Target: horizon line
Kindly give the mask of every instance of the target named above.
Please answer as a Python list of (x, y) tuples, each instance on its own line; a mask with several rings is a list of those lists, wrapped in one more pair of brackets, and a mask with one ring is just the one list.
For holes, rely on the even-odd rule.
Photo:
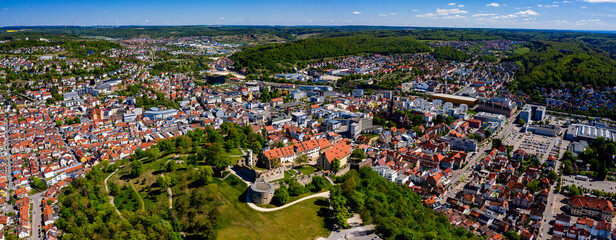
[(0, 29), (21, 28), (65, 28), (69, 27), (90, 28), (115, 28), (138, 27), (306, 27), (311, 28), (322, 27), (326, 28), (347, 27), (367, 27), (400, 28), (416, 28), (431, 29), (429, 28), (438, 29), (470, 29), (475, 30), (482, 29), (505, 30), (520, 30), (543, 31), (559, 31), (582, 32), (588, 32), (611, 33), (616, 34), (616, 30), (594, 30), (572, 29), (555, 29), (533, 28), (508, 28), (486, 27), (437, 27), (403, 26), (381, 25), (363, 25), (359, 24), (353, 25), (270, 25), (266, 24), (238, 25), (207, 24), (195, 25), (103, 25), (105, 24), (97, 25), (70, 25), (24, 25), (4, 26), (0, 26)]

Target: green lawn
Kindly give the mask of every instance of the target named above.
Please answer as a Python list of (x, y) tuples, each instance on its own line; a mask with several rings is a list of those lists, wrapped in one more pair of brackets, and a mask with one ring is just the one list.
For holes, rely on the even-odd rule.
[(316, 168), (312, 166), (308, 165), (304, 165), (299, 168), (296, 168), (296, 170), (298, 170), (304, 174), (305, 175), (309, 175), (315, 172), (316, 172)]
[(323, 202), (323, 200), (313, 199), (308, 200), (278, 211), (266, 213), (258, 212), (248, 207), (246, 203), (239, 201), (246, 198), (244, 194), (246, 186), (243, 182), (235, 185), (231, 184), (231, 178), (236, 176), (231, 176), (223, 182), (217, 181), (220, 192), (223, 196), (223, 202), (220, 207), (220, 214), (218, 226), (218, 239), (313, 239), (319, 236), (328, 237), (330, 232), (324, 226), (324, 219), (319, 212), (324, 212), (326, 208), (315, 204), (315, 202)]
[(360, 134), (369, 138), (373, 138), (378, 137), (380, 136), (377, 134), (368, 134), (364, 133), (366, 134)]
[(242, 153), (240, 149), (238, 148), (234, 148), (236, 149), (230, 149), (232, 150), (228, 151), (227, 155), (242, 155)]
[(518, 48), (514, 50), (514, 54), (522, 54), (530, 52), (530, 49), (528, 47), (524, 47), (522, 48)]

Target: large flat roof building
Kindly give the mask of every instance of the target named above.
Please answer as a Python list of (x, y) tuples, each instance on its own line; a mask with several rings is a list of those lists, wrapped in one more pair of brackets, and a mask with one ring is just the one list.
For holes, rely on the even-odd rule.
[(445, 101), (446, 102), (451, 102), (455, 104), (465, 104), (469, 106), (474, 106), (478, 103), (478, 99), (470, 97), (466, 97), (462, 96), (447, 94), (432, 94), (430, 99), (440, 99)]
[(616, 129), (603, 127), (594, 126), (582, 124), (573, 124), (567, 128), (567, 132), (564, 139), (572, 140), (595, 139), (601, 137), (612, 140), (612, 141), (616, 141)]

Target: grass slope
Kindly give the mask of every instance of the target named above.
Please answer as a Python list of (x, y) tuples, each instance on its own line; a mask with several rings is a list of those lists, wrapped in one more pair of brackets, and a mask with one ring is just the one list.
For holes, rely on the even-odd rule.
[(326, 207), (326, 201), (318, 199), (310, 199), (279, 211), (266, 213), (258, 212), (252, 209), (244, 202), (246, 185), (242, 183), (233, 184), (235, 176), (231, 176), (222, 182), (216, 182), (223, 197), (223, 201), (220, 208), (219, 228), (218, 239), (313, 239), (319, 236), (329, 236), (330, 231), (325, 228), (325, 219), (323, 218)]

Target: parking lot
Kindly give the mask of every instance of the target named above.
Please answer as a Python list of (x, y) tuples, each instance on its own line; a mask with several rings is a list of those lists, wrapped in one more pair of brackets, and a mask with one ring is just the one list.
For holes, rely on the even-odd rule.
[(616, 182), (608, 181), (597, 181), (591, 180), (587, 181), (581, 180), (576, 179), (575, 176), (563, 176), (563, 186), (571, 185), (574, 184), (590, 190), (598, 190), (606, 192), (616, 193)]

